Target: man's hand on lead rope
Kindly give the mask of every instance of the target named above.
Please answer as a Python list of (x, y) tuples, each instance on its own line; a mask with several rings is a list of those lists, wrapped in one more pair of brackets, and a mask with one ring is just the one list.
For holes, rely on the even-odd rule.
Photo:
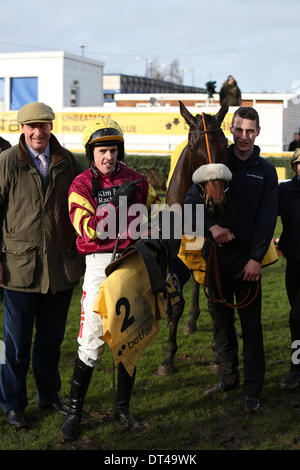
[(245, 266), (243, 270), (244, 274), (243, 280), (252, 282), (257, 281), (260, 279), (261, 271), (261, 265), (258, 261), (251, 259), (250, 259)]

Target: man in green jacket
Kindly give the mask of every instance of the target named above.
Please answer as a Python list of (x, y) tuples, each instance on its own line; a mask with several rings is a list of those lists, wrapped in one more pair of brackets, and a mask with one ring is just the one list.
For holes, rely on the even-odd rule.
[(0, 156), (0, 220), (1, 232), (0, 284), (3, 288), (5, 363), (1, 365), (0, 388), (0, 404), (10, 425), (17, 427), (25, 427), (24, 410), (27, 404), (26, 377), (29, 366), (33, 329), (35, 325), (35, 334), (32, 355), (33, 371), (37, 388), (37, 401), (41, 408), (51, 409), (66, 414), (67, 410), (61, 403), (58, 394), (61, 385), (58, 367), (60, 352), (60, 346), (64, 337), (65, 325), (73, 290), (84, 271), (84, 261), (77, 251), (75, 243), (76, 239), (75, 231), (69, 219), (67, 198), (69, 186), (76, 175), (81, 172), (80, 166), (71, 153), (62, 147), (51, 132), (55, 115), (51, 108), (43, 103), (29, 103), (21, 108), (18, 114), (18, 121), (21, 125), (22, 132), (18, 145), (4, 151)]

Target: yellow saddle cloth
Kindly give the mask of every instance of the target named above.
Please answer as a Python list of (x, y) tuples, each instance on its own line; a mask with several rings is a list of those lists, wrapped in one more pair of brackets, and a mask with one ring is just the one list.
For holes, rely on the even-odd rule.
[(126, 258), (108, 277), (101, 285), (93, 310), (103, 318), (103, 333), (105, 342), (109, 345), (115, 363), (121, 362), (131, 376), (138, 361), (159, 331), (159, 322), (162, 318), (166, 318), (167, 306), (167, 299), (164, 293), (153, 294), (151, 288), (147, 271), (143, 260), (137, 252)]
[[(195, 237), (192, 240), (183, 235), (179, 251), (178, 256), (186, 265), (192, 272), (195, 279), (199, 284), (203, 285), (204, 281), (206, 267), (206, 263), (202, 256), (201, 252), (201, 248), (197, 249), (191, 249), (194, 242), (196, 246), (202, 247), (205, 238), (199, 237)], [(278, 255), (273, 240), (271, 240), (269, 247), (260, 265), (263, 267), (269, 266), (278, 260)]]

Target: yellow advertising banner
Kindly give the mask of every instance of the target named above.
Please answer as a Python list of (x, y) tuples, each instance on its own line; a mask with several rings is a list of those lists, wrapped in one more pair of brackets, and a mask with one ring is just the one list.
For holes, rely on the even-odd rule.
[[(125, 134), (164, 135), (187, 135), (189, 128), (180, 114), (174, 113), (149, 112), (149, 113), (142, 112), (126, 113), (117, 112), (109, 113), (93, 113), (75, 112), (73, 113), (61, 112), (56, 114), (56, 118), (53, 124), (53, 134), (82, 134), (89, 121), (94, 120), (101, 115), (108, 116), (117, 121)], [(0, 113), (0, 133), (9, 134), (20, 133), (21, 129), (17, 121), (17, 112), (10, 112), (6, 113)], [(232, 118), (232, 112), (226, 115), (222, 124), (222, 128), (226, 136), (230, 135), (230, 125)]]
[[(115, 112), (117, 113), (103, 113), (103, 115), (110, 117), (118, 122), (125, 134), (140, 134), (147, 135), (151, 134), (160, 135), (186, 135), (189, 128), (180, 114), (172, 113), (125, 113)], [(59, 134), (70, 134), (83, 133), (88, 121), (96, 119), (99, 115), (94, 114), (68, 113), (58, 113), (56, 120), (56, 132)], [(224, 133), (229, 134), (229, 129), (232, 118), (232, 114), (226, 116), (222, 126)]]
[(11, 134), (20, 133), (20, 127), (17, 120), (17, 112), (9, 112), (5, 113), (0, 113), (0, 133)]

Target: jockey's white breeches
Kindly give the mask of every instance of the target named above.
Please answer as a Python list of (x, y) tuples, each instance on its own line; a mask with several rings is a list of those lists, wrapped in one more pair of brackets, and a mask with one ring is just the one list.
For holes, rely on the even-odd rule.
[(106, 266), (111, 262), (112, 253), (94, 253), (86, 256), (86, 269), (82, 289), (83, 291), (81, 301), (81, 319), (78, 340), (79, 345), (78, 354), (79, 358), (88, 366), (95, 367), (100, 360), (104, 349), (105, 343), (103, 339), (103, 329), (101, 316), (93, 311), (94, 304), (97, 297), (100, 285), (106, 279), (105, 270)]

